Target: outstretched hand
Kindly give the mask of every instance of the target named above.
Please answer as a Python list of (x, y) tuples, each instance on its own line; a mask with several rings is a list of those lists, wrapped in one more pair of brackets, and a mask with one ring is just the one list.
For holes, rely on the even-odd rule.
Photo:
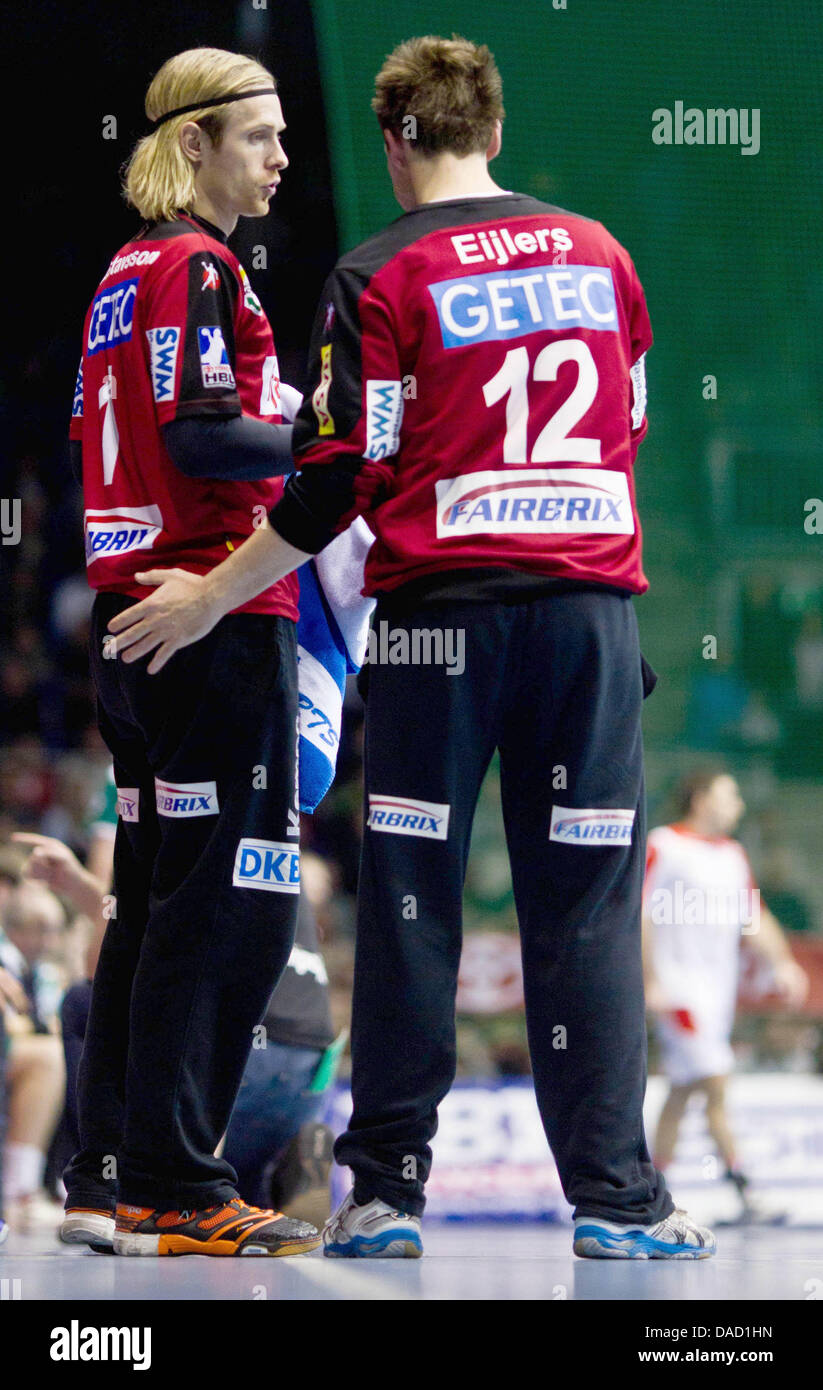
[(106, 643), (108, 653), (130, 663), (157, 649), (147, 668), (149, 674), (156, 674), (176, 652), (206, 635), (215, 624), (220, 615), (211, 603), (205, 577), (177, 568), (167, 570), (154, 570), (137, 573), (135, 577), (142, 584), (155, 587), (155, 592), (145, 599), (116, 615), (108, 624), (108, 631), (116, 637)]

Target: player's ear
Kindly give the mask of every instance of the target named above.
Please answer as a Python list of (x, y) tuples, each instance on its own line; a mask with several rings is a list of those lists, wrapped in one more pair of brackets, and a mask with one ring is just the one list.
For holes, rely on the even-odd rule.
[(502, 144), (502, 123), (499, 119), (494, 122), (494, 127), (490, 141), (486, 151), (486, 157), (489, 162), (495, 158), (500, 152)]
[(387, 157), (390, 167), (397, 169), (405, 168), (405, 162), (406, 142), (389, 129), (384, 129), (383, 134)]
[(184, 154), (196, 164), (201, 161), (204, 141), (204, 132), (194, 121), (186, 121), (179, 131), (179, 141)]

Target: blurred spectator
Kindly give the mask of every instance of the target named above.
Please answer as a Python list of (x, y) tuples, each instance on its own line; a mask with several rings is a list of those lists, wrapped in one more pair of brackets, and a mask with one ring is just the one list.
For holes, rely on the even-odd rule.
[(0, 802), (6, 814), (17, 824), (33, 827), (37, 825), (54, 797), (55, 774), (46, 757), (46, 752), (39, 740), (33, 737), (20, 737), (0, 753)]
[[(0, 938), (0, 963), (5, 972), (2, 999), (5, 1027), (9, 1037), (6, 1077), (8, 1123), (4, 1153), (4, 1193), (7, 1217), (13, 1229), (29, 1229), (44, 1176), (48, 1148), (57, 1126), (64, 1096), (65, 1074), (57, 1017), (64, 981), (51, 956), (56, 955), (66, 916), (58, 899), (42, 884), (22, 881), (7, 895)], [(10, 980), (19, 986), (18, 992), (10, 987)]]

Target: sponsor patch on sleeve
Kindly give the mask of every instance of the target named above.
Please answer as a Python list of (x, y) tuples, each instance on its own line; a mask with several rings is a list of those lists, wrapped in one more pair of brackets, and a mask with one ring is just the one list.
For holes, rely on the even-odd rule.
[(638, 430), (642, 424), (645, 413), (647, 400), (647, 393), (645, 367), (645, 355), (644, 353), (632, 367), (630, 372), (633, 396), (631, 419), (631, 430)]
[(320, 381), (312, 394), (312, 405), (318, 424), (318, 435), (323, 436), (333, 435), (335, 430), (334, 421), (328, 408), (328, 398), (332, 380), (332, 343), (326, 343), (321, 348), (321, 374)]
[(398, 380), (370, 380), (366, 384), (366, 446), (364, 457), (377, 460), (395, 454), (399, 445), (399, 436), (403, 413), (402, 381)]
[(235, 381), (221, 327), (218, 325), (198, 326), (198, 341), (203, 385), (208, 388), (235, 388)]
[(549, 840), (588, 847), (604, 847), (626, 845), (630, 844), (635, 813), (634, 809), (604, 808), (571, 808), (554, 805), (552, 810)]
[(150, 367), (154, 398), (157, 403), (173, 400), (174, 396), (176, 365), (180, 338), (180, 328), (171, 326), (146, 329), (150, 352)]
[(73, 401), (72, 412), (72, 418), (83, 416), (83, 363), (81, 358), (76, 379)]
[(262, 385), (259, 412), (262, 416), (281, 413), (281, 403), (279, 369), (276, 355), (271, 355), (264, 358), (262, 373)]

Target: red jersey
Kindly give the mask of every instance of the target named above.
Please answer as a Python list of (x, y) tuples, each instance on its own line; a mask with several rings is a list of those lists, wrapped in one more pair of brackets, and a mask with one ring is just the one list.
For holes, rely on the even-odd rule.
[(492, 567), (643, 592), (648, 586), (641, 564), (641, 532), (636, 510), (633, 469), (637, 447), (646, 432), (644, 354), (653, 341), (644, 295), (630, 256), (600, 223), (518, 194), (433, 202), (417, 208), (341, 259), (328, 281), (313, 332), (307, 393), (295, 424), (293, 449), (299, 470), (270, 519), (282, 536), (304, 549), (318, 549), (361, 512), (377, 537), (366, 564), (365, 593), (373, 594), (437, 572)]
[[(226, 244), (222, 231), (192, 214), (145, 228), (116, 254), (98, 288), (85, 318), (82, 355), (72, 411), (70, 437), (82, 443), (85, 545), (89, 582), (93, 588), (144, 598), (149, 591), (133, 579), (137, 570), (178, 567), (203, 574), (222, 561), (260, 525), (283, 491), (282, 476), (254, 482), (187, 477), (173, 462), (163, 442), (162, 425), (185, 416), (248, 415), (274, 423), (281, 423), (278, 365), (270, 325), (241, 264)], [(291, 574), (235, 611), (271, 613), (297, 620), (298, 580)]]

